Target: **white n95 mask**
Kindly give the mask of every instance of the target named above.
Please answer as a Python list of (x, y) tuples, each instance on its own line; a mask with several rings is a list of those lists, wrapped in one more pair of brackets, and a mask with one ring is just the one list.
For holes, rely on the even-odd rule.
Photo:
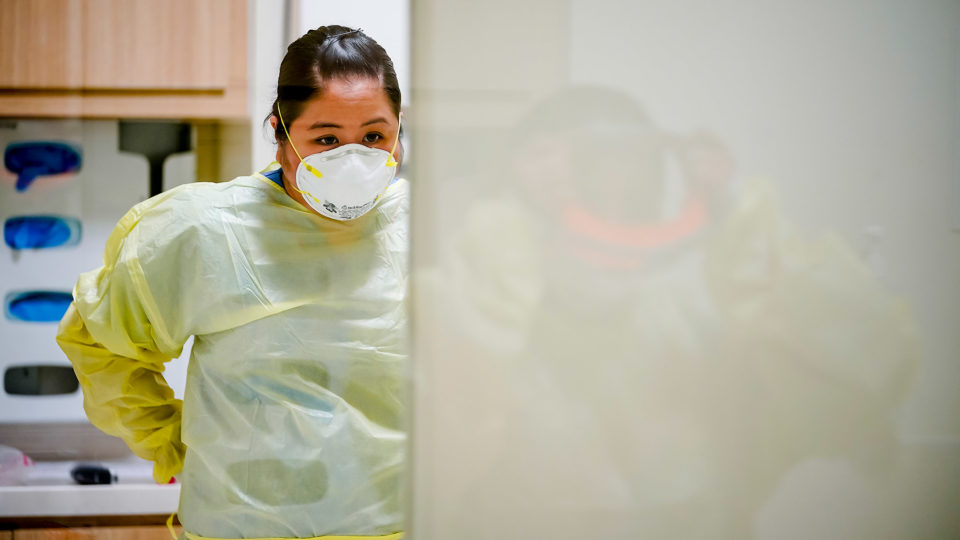
[(391, 152), (354, 143), (344, 145), (303, 158), (295, 148), (281, 116), (280, 120), (287, 135), (287, 139), (300, 161), (294, 181), (296, 191), (302, 194), (305, 202), (319, 214), (335, 220), (346, 221), (359, 218), (373, 208), (396, 174), (398, 163), (393, 156), (399, 137), (399, 130)]
[(357, 144), (346, 144), (330, 150), (308, 156), (302, 159), (296, 173), (295, 184), (307, 204), (320, 214), (333, 219), (346, 221), (358, 218), (371, 210), (396, 174), (397, 165), (390, 152)]

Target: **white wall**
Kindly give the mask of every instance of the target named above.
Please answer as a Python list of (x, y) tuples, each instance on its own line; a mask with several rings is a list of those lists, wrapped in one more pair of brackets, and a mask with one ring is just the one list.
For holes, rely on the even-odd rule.
[(292, 0), (293, 19), (290, 38), (294, 39), (312, 29), (322, 26), (337, 24), (353, 28), (360, 28), (379, 43), (393, 60), (403, 96), (403, 104), (409, 103), (410, 75), (410, 35), (409, 4), (408, 0)]
[(252, 141), (251, 171), (260, 170), (275, 159), (276, 148), (274, 136), (268, 124), (264, 124), (263, 120), (269, 112), (276, 95), (276, 85), (280, 64), (288, 44), (309, 30), (323, 25), (336, 24), (361, 28), (381, 44), (394, 62), (401, 88), (404, 106), (409, 103), (410, 76), (409, 31), (409, 5), (408, 1), (380, 0), (375, 1), (321, 0), (253, 0), (249, 3), (250, 15), (249, 65), (250, 87), (250, 116), (249, 135)]
[(268, 123), (264, 124), (263, 120), (270, 113), (273, 101), (276, 97), (276, 87), (279, 67), (287, 45), (285, 28), (286, 6), (289, 1), (263, 0), (252, 0), (248, 3), (249, 11), (248, 65), (250, 113), (249, 136), (251, 140), (250, 171), (259, 171), (275, 160), (276, 148), (274, 137)]

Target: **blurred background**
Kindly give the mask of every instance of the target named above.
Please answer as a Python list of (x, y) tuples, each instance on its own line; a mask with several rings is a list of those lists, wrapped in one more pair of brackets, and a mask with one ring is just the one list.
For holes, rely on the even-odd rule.
[[(265, 121), (285, 45), (312, 27), (328, 24), (358, 26), (381, 43), (395, 61), (404, 95), (407, 175), (413, 188), (411, 279), (410, 534), (412, 538), (960, 538), (960, 199), (960, 4), (954, 0), (809, 2), (743, 0), (666, 2), (502, 0), (484, 2), (300, 0), (0, 0), (0, 142), (4, 149), (0, 202), (5, 238), (0, 264), (2, 278), (0, 444), (19, 449), (38, 462), (18, 486), (0, 487), (0, 529), (24, 530), (37, 524), (149, 525), (176, 507), (176, 486), (149, 486), (149, 472), (123, 446), (87, 425), (75, 378), (52, 338), (78, 273), (98, 267), (107, 234), (129, 206), (185, 181), (223, 181), (262, 169), (273, 160), (275, 145)], [(120, 484), (78, 494), (63, 467), (91, 459), (119, 471)], [(165, 373), (181, 395), (189, 348)]]

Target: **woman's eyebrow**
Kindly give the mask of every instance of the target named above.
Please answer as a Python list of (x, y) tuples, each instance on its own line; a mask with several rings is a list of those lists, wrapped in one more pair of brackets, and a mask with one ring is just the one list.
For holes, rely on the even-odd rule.
[[(308, 130), (330, 128), (341, 129), (344, 127), (338, 124), (327, 122), (316, 122), (308, 128)], [(363, 127), (378, 123), (385, 123), (388, 121), (382, 117), (378, 117), (365, 122), (360, 126)]]

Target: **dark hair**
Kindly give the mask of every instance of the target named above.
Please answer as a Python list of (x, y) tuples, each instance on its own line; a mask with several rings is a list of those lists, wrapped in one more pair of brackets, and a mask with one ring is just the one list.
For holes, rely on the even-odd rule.
[[(379, 80), (391, 103), (394, 113), (399, 115), (401, 103), (401, 93), (393, 62), (381, 45), (358, 29), (353, 29), (343, 26), (331, 25), (312, 29), (289, 45), (280, 66), (277, 87), (277, 95), (270, 114), (279, 117), (281, 102), (284, 123), (289, 127), (302, 112), (305, 102), (321, 92), (326, 81), (337, 78), (372, 77)], [(286, 140), (286, 135), (279, 122), (274, 132), (278, 142)]]

